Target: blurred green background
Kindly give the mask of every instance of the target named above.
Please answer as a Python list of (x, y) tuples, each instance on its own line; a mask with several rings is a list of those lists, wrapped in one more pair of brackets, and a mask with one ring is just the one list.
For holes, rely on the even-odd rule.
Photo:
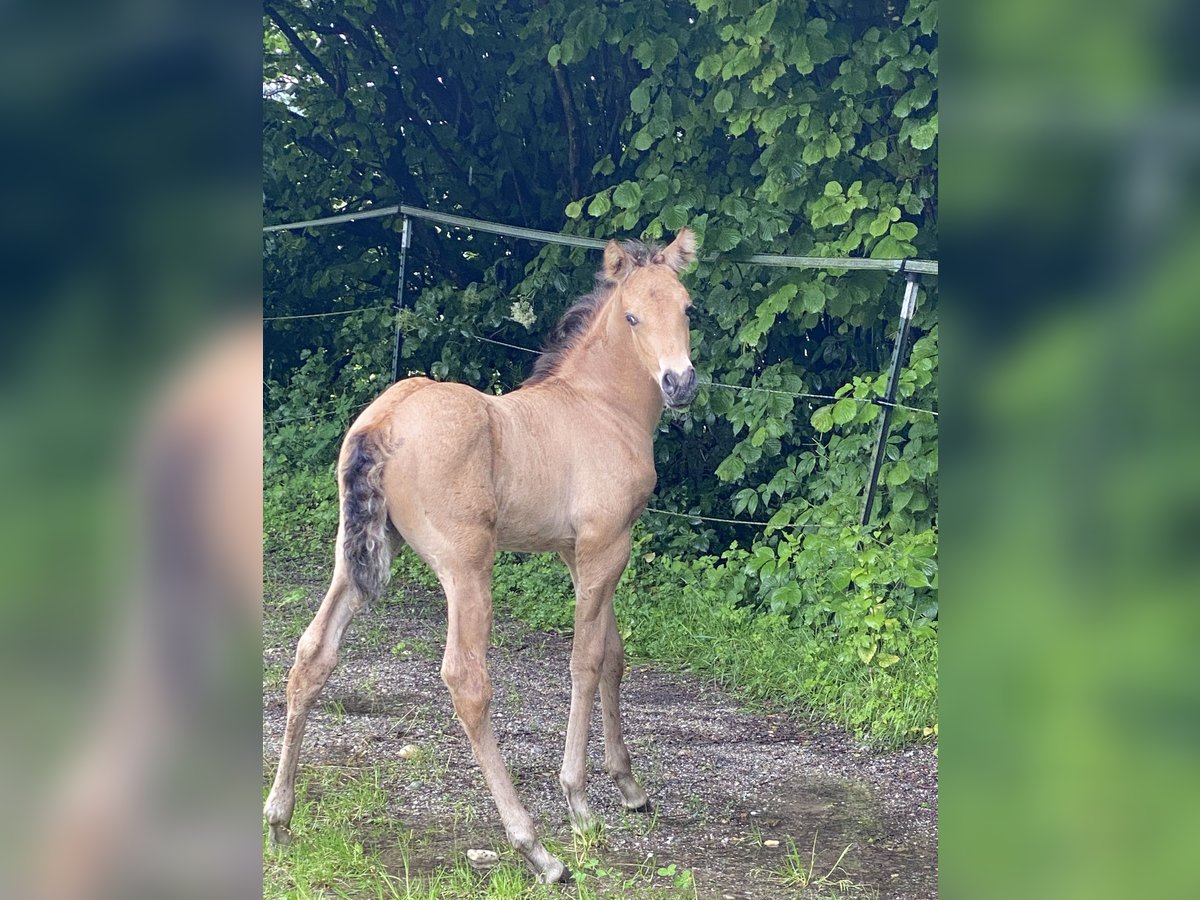
[(1200, 523), (1196, 338), (1200, 314), (1194, 266), (1200, 255), (1200, 211), (1196, 207), (1200, 128), (1195, 3), (1105, 4), (978, 3), (951, 12), (944, 30), (942, 169), (944, 356), (943, 601), (941, 843), (945, 897), (1192, 897), (1200, 895), (1200, 829), (1195, 811), (1200, 783), (1200, 683), (1197, 527)]

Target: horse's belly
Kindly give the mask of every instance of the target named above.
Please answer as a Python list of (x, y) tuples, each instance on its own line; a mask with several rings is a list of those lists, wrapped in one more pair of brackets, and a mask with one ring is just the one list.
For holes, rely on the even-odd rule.
[(563, 550), (574, 545), (574, 533), (565, 511), (558, 513), (552, 511), (524, 508), (519, 504), (502, 504), (497, 512), (496, 531), (497, 549), (521, 552), (542, 552)]

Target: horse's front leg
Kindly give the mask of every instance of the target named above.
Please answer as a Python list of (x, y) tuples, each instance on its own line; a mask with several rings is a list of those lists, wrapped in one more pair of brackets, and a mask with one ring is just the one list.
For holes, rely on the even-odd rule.
[(573, 554), (563, 554), (571, 568), (576, 590), (575, 629), (570, 666), (572, 682), (571, 704), (560, 780), (568, 806), (572, 827), (581, 832), (588, 830), (594, 823), (586, 798), (587, 776), (587, 748), (593, 703), (605, 664), (608, 645), (609, 619), (612, 614), (613, 593), (630, 556), (630, 534), (627, 530), (606, 539), (581, 538), (577, 543)]

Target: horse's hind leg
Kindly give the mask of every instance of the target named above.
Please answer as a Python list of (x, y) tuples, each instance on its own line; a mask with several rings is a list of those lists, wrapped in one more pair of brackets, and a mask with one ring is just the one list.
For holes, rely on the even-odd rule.
[(354, 616), (365, 604), (339, 559), (329, 588), (316, 615), (299, 640), (294, 663), (289, 676), (287, 690), (288, 710), (279, 763), (273, 786), (265, 806), (265, 814), (273, 844), (286, 844), (290, 839), (290, 827), (295, 801), (295, 780), (300, 750), (308, 716), (313, 703), (330, 676), (337, 662), (339, 648), (347, 627)]
[(624, 646), (618, 628), (614, 610), (610, 601), (606, 617), (605, 654), (600, 677), (600, 694), (602, 706), (605, 749), (603, 770), (615, 780), (626, 808), (639, 812), (648, 812), (651, 808), (646, 792), (632, 774), (631, 757), (623, 736), (620, 702), (620, 686), (625, 670)]
[(451, 693), (456, 713), (470, 741), (473, 753), (495, 802), (510, 843), (523, 855), (536, 872), (540, 881), (551, 883), (570, 877), (561, 861), (549, 853), (537, 838), (533, 820), (517, 796), (496, 741), (490, 714), (492, 691), (486, 663), (492, 620), (492, 606), (490, 588), (491, 564), (489, 560), (471, 569), (438, 573), (448, 600), (448, 628), (446, 648), (442, 666), (442, 677)]

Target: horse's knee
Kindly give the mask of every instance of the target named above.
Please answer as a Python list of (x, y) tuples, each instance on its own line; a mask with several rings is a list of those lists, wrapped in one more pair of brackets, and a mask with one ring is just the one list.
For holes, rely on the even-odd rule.
[(444, 659), (441, 675), (450, 692), (457, 716), (469, 733), (473, 732), (489, 714), (492, 694), (490, 680), (483, 666), (457, 663)]

